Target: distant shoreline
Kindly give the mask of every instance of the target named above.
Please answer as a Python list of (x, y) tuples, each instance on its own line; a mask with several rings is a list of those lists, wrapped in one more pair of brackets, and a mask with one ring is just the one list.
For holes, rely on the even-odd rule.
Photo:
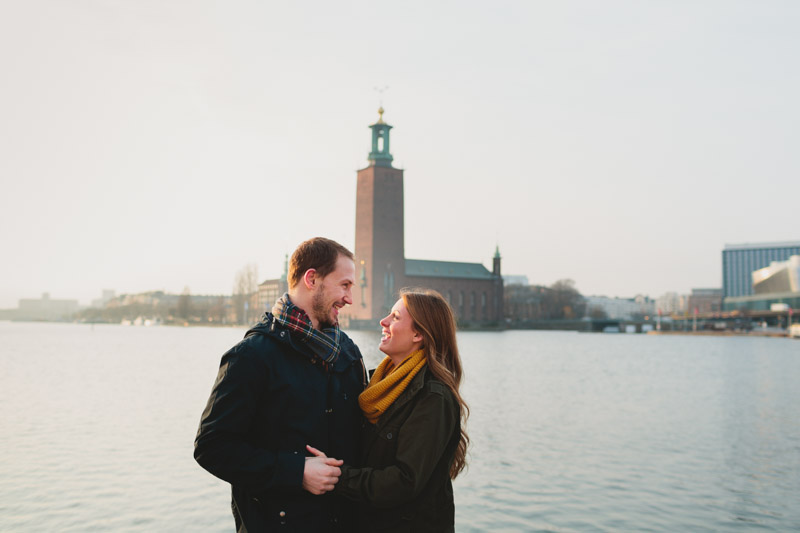
[(789, 337), (788, 332), (770, 331), (765, 331), (761, 332), (757, 330), (749, 331), (728, 331), (724, 330), (718, 331), (711, 330), (693, 331), (681, 331), (677, 330), (673, 331), (654, 331), (656, 330), (647, 332), (648, 335), (688, 335), (693, 336), (729, 336), (752, 337)]

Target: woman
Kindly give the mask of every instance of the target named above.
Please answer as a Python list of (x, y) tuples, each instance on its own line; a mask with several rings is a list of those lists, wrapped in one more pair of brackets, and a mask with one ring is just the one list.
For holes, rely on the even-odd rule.
[[(343, 465), (334, 492), (349, 499), (361, 502), (360, 526), (362, 531), (454, 531), (454, 501), (451, 481), (465, 468), (468, 437), (462, 426), (469, 410), (459, 393), (462, 370), (456, 339), (456, 324), (452, 310), (440, 294), (431, 290), (404, 290), (389, 315), (380, 322), (383, 334), (379, 349), (388, 356), (376, 368), (368, 386), (358, 399), (366, 420), (361, 467)], [(323, 453), (309, 447), (311, 453), (322, 457)]]

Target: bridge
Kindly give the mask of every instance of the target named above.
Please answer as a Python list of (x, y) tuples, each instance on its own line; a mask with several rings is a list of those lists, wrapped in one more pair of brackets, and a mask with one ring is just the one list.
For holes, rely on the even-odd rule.
[(635, 332), (639, 333), (651, 330), (672, 331), (691, 331), (712, 330), (721, 331), (725, 330), (734, 331), (749, 330), (764, 326), (776, 328), (787, 328), (790, 324), (800, 322), (800, 317), (795, 317), (796, 312), (790, 308), (785, 310), (773, 311), (769, 310), (721, 311), (693, 314), (673, 314), (662, 317), (660, 321), (656, 318), (648, 317), (644, 319), (610, 319), (612, 318), (584, 320), (580, 331), (602, 332), (606, 331)]
[(800, 321), (793, 315), (797, 314), (793, 309), (789, 308), (785, 310), (747, 310), (721, 311), (693, 314), (685, 314), (681, 315), (675, 314), (669, 315), (669, 321), (665, 321), (662, 316), (662, 330), (667, 326), (674, 330), (712, 329), (721, 330), (748, 330), (765, 324), (770, 327), (788, 328), (789, 324)]
[(505, 326), (510, 329), (565, 330), (588, 332), (609, 332), (613, 331), (642, 333), (649, 331), (699, 331), (707, 330), (722, 331), (747, 331), (765, 326), (776, 328), (787, 328), (789, 323), (800, 323), (800, 310), (795, 311), (789, 309), (778, 311), (721, 311), (693, 314), (673, 314), (661, 317), (659, 329), (659, 320), (655, 317), (645, 317), (638, 319), (613, 318), (553, 320), (527, 320), (514, 322), (508, 321)]

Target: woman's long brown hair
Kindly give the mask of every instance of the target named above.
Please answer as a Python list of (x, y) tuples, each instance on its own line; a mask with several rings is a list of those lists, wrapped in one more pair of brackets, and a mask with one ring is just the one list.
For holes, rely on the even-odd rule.
[(459, 393), (459, 389), (462, 379), (462, 367), (456, 339), (456, 319), (450, 306), (439, 292), (428, 289), (400, 289), (400, 296), (403, 300), (407, 310), (414, 323), (416, 329), (423, 337), (422, 348), (427, 359), (427, 365), (434, 377), (449, 388), (460, 406), (461, 430), (460, 438), (450, 470), (450, 476), (453, 480), (466, 467), (466, 455), (469, 438), (465, 428), (470, 409)]

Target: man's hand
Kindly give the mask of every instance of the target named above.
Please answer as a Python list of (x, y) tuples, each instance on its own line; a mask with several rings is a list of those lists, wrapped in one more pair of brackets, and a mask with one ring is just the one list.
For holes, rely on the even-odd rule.
[(315, 457), (307, 457), (305, 461), (302, 485), (304, 489), (313, 494), (320, 495), (332, 490), (338, 481), (341, 471), (339, 467), (343, 464), (342, 460), (327, 457), (324, 453), (308, 445), (307, 448)]

